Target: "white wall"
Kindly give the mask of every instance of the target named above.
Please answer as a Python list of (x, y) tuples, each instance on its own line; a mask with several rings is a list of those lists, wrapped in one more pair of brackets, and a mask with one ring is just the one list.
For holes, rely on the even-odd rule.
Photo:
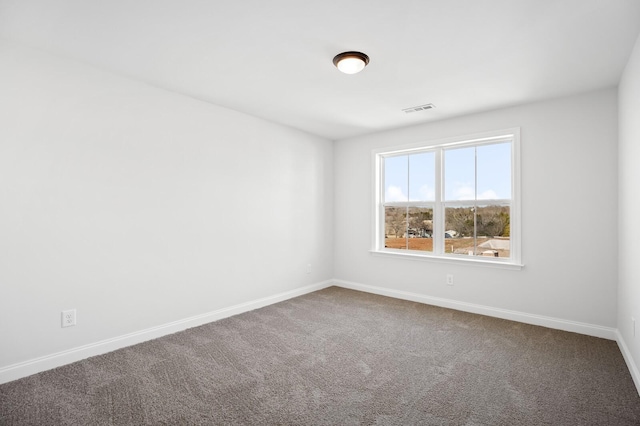
[[(163, 324), (329, 280), (333, 272), (332, 257), (332, 142), (291, 129), (5, 42), (0, 43), (0, 368)], [(59, 322), (62, 309), (77, 309), (78, 326), (62, 329)]]
[[(636, 385), (640, 392), (640, 246), (637, 241), (640, 236), (640, 71), (640, 37), (639, 37), (621, 80), (619, 87), (619, 218), (618, 228), (619, 242), (618, 329), (629, 352), (628, 364), (631, 363)], [(631, 319), (636, 318), (636, 330), (634, 338)]]
[[(348, 282), (493, 308), (604, 327), (612, 331), (616, 327), (617, 245), (616, 229), (617, 213), (617, 91), (613, 88), (582, 95), (509, 108), (345, 140), (337, 141), (334, 147), (335, 192), (334, 277)], [(417, 261), (371, 256), (372, 184), (371, 150), (380, 148), (502, 129), (521, 126), (522, 184), (522, 258), (525, 268), (516, 271), (474, 266), (460, 266), (427, 261)], [(455, 286), (445, 284), (446, 273), (454, 273)]]

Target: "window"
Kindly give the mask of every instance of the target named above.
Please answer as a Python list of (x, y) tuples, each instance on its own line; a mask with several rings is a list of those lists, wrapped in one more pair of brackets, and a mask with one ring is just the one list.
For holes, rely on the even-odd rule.
[(519, 211), (519, 128), (511, 130), (429, 143), (389, 151), (383, 150), (374, 152), (375, 183), (376, 187), (375, 204), (374, 252), (496, 264), (520, 264)]

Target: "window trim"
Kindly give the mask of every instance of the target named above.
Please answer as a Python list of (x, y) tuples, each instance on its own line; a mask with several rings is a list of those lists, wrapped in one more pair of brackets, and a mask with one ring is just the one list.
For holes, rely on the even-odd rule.
[[(520, 149), (520, 127), (426, 141), (398, 146), (374, 149), (372, 153), (372, 179), (373, 183), (372, 210), (371, 254), (413, 260), (421, 260), (460, 264), (489, 266), (510, 269), (519, 269), (523, 267), (521, 255), (521, 172)], [(384, 233), (383, 209), (384, 191), (383, 179), (384, 173), (384, 165), (383, 158), (396, 155), (402, 155), (431, 150), (435, 151), (435, 184), (437, 189), (434, 201), (418, 202), (406, 202), (407, 205), (433, 207), (434, 223), (441, 223), (441, 216), (444, 212), (444, 205), (450, 205), (452, 201), (443, 201), (443, 178), (442, 174), (443, 164), (442, 153), (446, 148), (484, 145), (498, 142), (502, 139), (511, 141), (511, 166), (510, 233), (511, 246), (509, 259), (504, 258), (498, 259), (447, 253), (423, 252), (385, 248), (383, 239)], [(433, 246), (444, 244), (444, 235), (434, 232)], [(466, 200), (459, 203), (470, 202)]]

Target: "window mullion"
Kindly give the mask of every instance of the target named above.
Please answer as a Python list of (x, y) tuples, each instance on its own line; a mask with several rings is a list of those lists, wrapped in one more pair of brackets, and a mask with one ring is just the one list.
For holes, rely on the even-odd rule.
[[(405, 209), (405, 220), (406, 224), (405, 229), (405, 246), (408, 251), (409, 247), (409, 205)], [(410, 165), (410, 161), (411, 155), (407, 155), (407, 202), (410, 202), (410, 193), (411, 195), (410, 180), (411, 172)]]
[(438, 149), (435, 153), (435, 185), (436, 189), (435, 194), (435, 205), (433, 211), (433, 228), (432, 232), (433, 244), (433, 253), (437, 255), (443, 254), (444, 238), (444, 214), (442, 202), (444, 189), (443, 184), (444, 165), (443, 167), (443, 149)]
[(478, 197), (478, 179), (477, 160), (478, 162), (477, 155), (477, 145), (474, 149), (474, 204), (473, 211), (474, 231), (473, 235), (474, 241), (474, 248), (473, 252), (474, 256), (478, 254), (477, 251), (477, 211), (478, 207), (477, 203)]

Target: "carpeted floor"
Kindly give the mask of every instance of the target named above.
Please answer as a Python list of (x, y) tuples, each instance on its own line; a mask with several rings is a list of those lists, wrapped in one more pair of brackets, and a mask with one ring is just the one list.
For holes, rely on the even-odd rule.
[(196, 424), (327, 425), (371, 424), (392, 425), (640, 425), (640, 399), (616, 342), (333, 287), (311, 294), (21, 379), (0, 386), (0, 425), (189, 425)]

